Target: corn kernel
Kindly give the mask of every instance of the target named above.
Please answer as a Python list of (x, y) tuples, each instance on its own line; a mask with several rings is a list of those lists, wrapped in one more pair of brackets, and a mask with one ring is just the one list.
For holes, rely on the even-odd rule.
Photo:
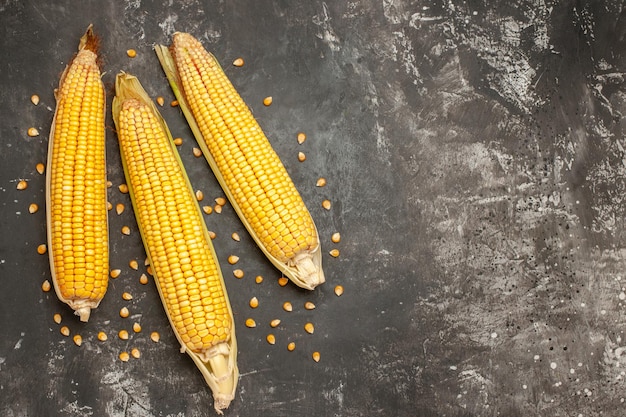
[(29, 206), (29, 213), (33, 214), (37, 212), (39, 208), (39, 206), (35, 203), (31, 203)]
[(340, 251), (337, 249), (333, 249), (329, 251), (330, 256), (335, 257), (335, 258), (339, 256), (340, 255)]
[(295, 342), (290, 342), (287, 346), (287, 350), (290, 351), (294, 351), (296, 347)]
[(33, 94), (30, 99), (31, 99), (32, 104), (36, 106), (39, 104), (40, 100), (39, 96), (35, 94)]
[(124, 212), (125, 208), (124, 204), (120, 203), (119, 203), (117, 204), (116, 205), (116, 212), (119, 216), (120, 215)]
[(322, 187), (326, 185), (326, 179), (322, 177), (321, 177), (317, 180), (316, 185), (318, 187)]
[(319, 362), (321, 358), (320, 352), (316, 351), (312, 353), (312, 358), (315, 362)]
[(141, 325), (139, 323), (135, 322), (133, 325), (133, 331), (136, 333), (140, 333), (142, 329)]
[(209, 236), (212, 240), (216, 238), (216, 233), (212, 231), (209, 230), (208, 232)]
[(241, 57), (237, 58), (233, 61), (233, 65), (237, 67), (242, 67), (244, 65), (244, 61), (243, 58), (239, 58)]
[(263, 99), (263, 104), (266, 106), (270, 106), (272, 104), (273, 100), (274, 99), (270, 96), (267, 97)]
[(159, 106), (163, 106), (164, 104), (164, 98), (162, 96), (158, 96), (156, 99), (156, 101)]
[(110, 271), (110, 277), (114, 279), (120, 276), (121, 272), (121, 270), (119, 269), (114, 269)]
[(305, 142), (306, 138), (306, 134), (302, 132), (301, 132), (297, 134), (297, 140), (299, 144), (301, 144)]
[(304, 308), (307, 310), (312, 310), (316, 308), (315, 304), (313, 302), (307, 301), (306, 303), (305, 301)]
[(39, 136), (39, 132), (37, 128), (32, 127), (30, 128), (29, 128), (27, 132), (28, 136), (33, 137)]
[(108, 211), (112, 210), (113, 206), (111, 202), (107, 201), (107, 209)]
[(174, 139), (174, 144), (177, 146), (179, 146), (183, 144), (183, 139), (179, 137), (178, 137)]
[(257, 308), (259, 304), (257, 297), (252, 297), (249, 302), (249, 306), (254, 309), (255, 308)]
[(339, 243), (341, 239), (341, 236), (339, 232), (334, 232), (331, 237), (331, 241), (334, 243)]
[(39, 174), (43, 174), (45, 171), (45, 165), (42, 163), (38, 163), (36, 166), (36, 170)]
[(53, 316), (53, 320), (56, 324), (60, 324), (62, 322), (62, 318), (61, 314), (57, 313), (56, 312)]
[(204, 195), (202, 191), (201, 190), (197, 190), (195, 193), (196, 198), (198, 201), (202, 201), (204, 199)]
[(68, 336), (70, 335), (70, 331), (69, 327), (65, 326), (62, 326), (60, 329), (60, 333), (64, 336)]
[(121, 230), (121, 233), (125, 235), (130, 235), (131, 232), (129, 227), (127, 226), (123, 226)]
[(127, 184), (123, 183), (118, 186), (119, 191), (124, 194), (127, 194), (129, 191)]
[(128, 362), (130, 358), (128, 352), (124, 351), (119, 354), (119, 359), (124, 362)]
[(172, 100), (170, 104), (172, 106), (170, 107), (175, 107), (179, 106), (179, 104), (178, 100)]
[(211, 214), (213, 210), (211, 206), (205, 205), (207, 206), (203, 206), (202, 209), (206, 215)]
[(120, 330), (118, 333), (118, 337), (122, 340), (128, 340), (129, 338), (129, 334), (127, 330)]
[(272, 328), (276, 328), (281, 322), (281, 320), (279, 319), (273, 319), (272, 321), (271, 319), (270, 325)]
[(326, 199), (322, 201), (322, 207), (327, 210), (330, 210), (331, 208), (331, 201)]
[(283, 287), (287, 285), (288, 281), (289, 280), (285, 277), (280, 277), (278, 280), (278, 282), (279, 286)]
[(200, 157), (202, 156), (202, 152), (200, 148), (194, 147), (192, 150), (193, 155), (196, 157)]
[(150, 337), (152, 341), (156, 343), (159, 342), (160, 338), (160, 334), (157, 332), (155, 331), (151, 333)]
[(75, 334), (73, 338), (74, 343), (78, 346), (81, 346), (82, 344), (82, 338), (79, 334)]
[(107, 334), (105, 332), (101, 331), (97, 334), (98, 341), (106, 341), (108, 338)]
[(122, 307), (124, 308), (121, 308), (119, 313), (120, 317), (125, 318), (127, 318), (130, 314), (129, 309), (126, 307)]
[(128, 49), (126, 52), (128, 57), (132, 58), (136, 57), (137, 53), (136, 50), (132, 49)]
[(337, 296), (341, 296), (343, 294), (344, 290), (343, 286), (339, 285), (337, 285), (334, 289), (334, 291)]
[(263, 282), (263, 277), (259, 275), (255, 277), (255, 281), (258, 285), (259, 284)]
[(133, 358), (138, 359), (141, 357), (141, 354), (138, 348), (133, 348), (130, 353), (130, 354)]
[(240, 279), (244, 277), (244, 271), (240, 269), (235, 269), (233, 272), (234, 277)]
[(17, 184), (16, 186), (17, 190), (23, 190), (27, 188), (28, 187), (28, 183), (25, 181), (24, 180), (20, 180)]
[(269, 334), (266, 336), (266, 340), (269, 344), (274, 345), (276, 341), (275, 336), (273, 334)]
[(107, 179), (106, 184), (107, 188), (111, 188), (113, 184), (112, 181), (108, 180)]
[(129, 267), (134, 270), (138, 270), (138, 268), (139, 266), (137, 261), (136, 260), (132, 260), (130, 261), (129, 262)]
[(128, 301), (133, 299), (133, 296), (129, 293), (128, 292), (124, 292), (122, 295), (122, 299)]
[(151, 266), (147, 266), (146, 268), (146, 272), (151, 276), (153, 276), (153, 271)]
[(302, 152), (298, 152), (298, 161), (303, 162), (306, 160), (306, 155)]
[(219, 205), (215, 205), (214, 209), (213, 210), (218, 214), (222, 213), (223, 206)]
[(233, 232), (231, 236), (233, 240), (238, 242), (240, 241), (240, 237), (238, 233), (237, 232)]
[(256, 327), (256, 323), (254, 319), (251, 318), (247, 318), (245, 322), (246, 327), (251, 328), (252, 328)]
[(284, 302), (282, 307), (284, 308), (282, 309), (288, 312), (291, 312), (293, 309), (292, 304), (289, 302)]
[(310, 334), (313, 334), (314, 332), (314, 326), (311, 322), (307, 322), (304, 326), (305, 331)]
[(216, 197), (215, 200), (216, 204), (220, 206), (224, 206), (227, 202), (226, 198), (222, 197)]
[(49, 281), (48, 280), (44, 280), (41, 287), (43, 292), (49, 292), (51, 289), (51, 285)]
[(45, 244), (40, 244), (37, 248), (37, 252), (42, 255), (46, 253), (47, 251), (47, 245)]
[(228, 260), (229, 264), (233, 265), (237, 263), (239, 259), (239, 257), (235, 255), (230, 255), (228, 258)]
[(148, 278), (146, 274), (145, 273), (141, 275), (139, 281), (141, 284), (146, 285), (148, 282)]

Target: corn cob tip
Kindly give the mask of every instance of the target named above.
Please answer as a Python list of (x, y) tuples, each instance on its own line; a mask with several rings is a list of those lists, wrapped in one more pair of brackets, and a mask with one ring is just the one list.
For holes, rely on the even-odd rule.
[(78, 50), (79, 52), (83, 50), (88, 50), (98, 55), (100, 41), (99, 37), (94, 34), (93, 28), (93, 24), (90, 24), (87, 29), (84, 35), (80, 39)]
[(81, 322), (88, 322), (88, 321), (90, 317), (91, 308), (89, 307), (82, 307), (75, 310), (75, 314), (78, 315)]
[(288, 275), (295, 284), (305, 289), (312, 290), (319, 285), (325, 283), (325, 278), (321, 264), (321, 255), (319, 246), (314, 252), (304, 251), (297, 254), (296, 255), (293, 260), (292, 270), (285, 271), (286, 275)]

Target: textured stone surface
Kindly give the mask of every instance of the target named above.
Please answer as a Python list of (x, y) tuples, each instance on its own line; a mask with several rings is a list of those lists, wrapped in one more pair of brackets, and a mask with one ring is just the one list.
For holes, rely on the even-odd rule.
[[(49, 276), (47, 257), (36, 254), (36, 246), (45, 241), (45, 211), (28, 215), (29, 203), (44, 204), (44, 179), (34, 168), (43, 161), (54, 107), (53, 90), (84, 29), (93, 22), (102, 39), (104, 80), (109, 88), (120, 69), (137, 75), (151, 95), (173, 98), (151, 47), (155, 43), (168, 43), (173, 31), (189, 31), (217, 56), (280, 154), (315, 218), (326, 252), (337, 246), (341, 257), (323, 259), (328, 283), (313, 292), (277, 285), (278, 272), (263, 258), (229, 207), (205, 217), (223, 267), (237, 326), (241, 377), (236, 398), (226, 415), (429, 416), (620, 416), (625, 397), (626, 234), (623, 194), (626, 187), (626, 142), (624, 135), (626, 48), (626, 16), (624, 1), (572, 2), (523, 1), (486, 2), (385, 0), (381, 2), (158, 1), (66, 2), (4, 1), (0, 3), (1, 38), (0, 167), (0, 326), (0, 415), (195, 416), (212, 414), (212, 398), (193, 362), (178, 351), (153, 284), (139, 285), (141, 271), (131, 271), (128, 260), (145, 258), (128, 197), (116, 191), (123, 178), (113, 124), (108, 115), (109, 200), (128, 206), (122, 216), (110, 212), (112, 266), (123, 269), (87, 325), (80, 323), (53, 295), (39, 288)], [(222, 195), (205, 161), (192, 156), (193, 139), (179, 111), (166, 105), (162, 111), (174, 134), (185, 139), (179, 150), (192, 180), (209, 201)], [(61, 335), (51, 316), (62, 312), (64, 324), (84, 338), (80, 348)], [(123, 342), (114, 334), (137, 321), (144, 330)], [(246, 277), (236, 280), (226, 258), (235, 253)], [(116, 355), (135, 346), (143, 356), (122, 364)], [(313, 336), (302, 329), (307, 320), (316, 324)], [(116, 314), (123, 305), (132, 311), (127, 320)], [(26, 191), (14, 189), (20, 178), (30, 182)], [(237, 56), (246, 59), (244, 68), (229, 65)], [(157, 345), (148, 336), (155, 329), (163, 336)], [(28, 138), (26, 130), (34, 125), (42, 135)], [(252, 330), (242, 324), (250, 316), (259, 324)], [(298, 146), (296, 133), (307, 132), (307, 142)], [(332, 292), (338, 283), (346, 288), (342, 298)], [(295, 305), (291, 314), (281, 310), (285, 300)], [(336, 230), (343, 236), (339, 245), (329, 241)], [(247, 304), (254, 295), (261, 305), (253, 311)], [(264, 342), (270, 330), (276, 337), (276, 346)], [(325, 188), (314, 187), (321, 175), (329, 181)], [(99, 330), (108, 332), (109, 341), (97, 341)], [(238, 244), (228, 237), (235, 230), (243, 237)], [(132, 228), (130, 237), (119, 233), (122, 224)], [(322, 353), (319, 364), (310, 359), (313, 350)], [(34, 92), (42, 98), (36, 107), (29, 102)], [(329, 212), (320, 206), (327, 197), (333, 203)], [(283, 320), (277, 329), (268, 327), (274, 317)], [(304, 301), (314, 301), (316, 310), (304, 310)], [(264, 108), (262, 98), (272, 95), (274, 103)], [(127, 58), (128, 48), (137, 49), (137, 58)], [(125, 290), (135, 297), (129, 302), (120, 297)], [(296, 351), (287, 352), (287, 342), (296, 341)], [(296, 160), (299, 150), (306, 154), (306, 162)], [(256, 274), (266, 279), (255, 285)]]

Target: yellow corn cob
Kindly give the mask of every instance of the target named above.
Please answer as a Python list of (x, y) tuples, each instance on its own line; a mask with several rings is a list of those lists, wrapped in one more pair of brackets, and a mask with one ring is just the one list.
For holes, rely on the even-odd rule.
[(138, 80), (132, 75), (121, 73), (116, 78), (116, 96), (113, 101), (113, 116), (117, 129), (124, 171), (139, 228), (165, 310), (183, 351), (189, 354), (203, 374), (213, 392), (215, 409), (221, 414), (220, 410), (227, 407), (233, 399), (238, 377), (236, 361), (237, 348), (231, 309), (220, 268), (199, 207), (167, 126)]
[(91, 309), (97, 307), (104, 296), (108, 285), (108, 230), (105, 151), (105, 94), (97, 61), (98, 40), (90, 26), (80, 41), (79, 51), (62, 74), (59, 87), (55, 92), (57, 104), (49, 138), (46, 186), (46, 202), (47, 230), (50, 266), (55, 290), (59, 299), (73, 308), (82, 321), (88, 321)]
[(318, 234), (314, 223), (300, 195), (276, 153), (247, 106), (224, 73), (214, 56), (205, 50), (197, 39), (186, 33), (175, 33), (170, 50), (163, 46), (157, 46), (156, 51), (181, 107), (207, 160), (235, 210), (253, 238), (271, 262), (296, 284), (304, 288), (312, 289), (325, 281), (321, 265), (321, 252)]

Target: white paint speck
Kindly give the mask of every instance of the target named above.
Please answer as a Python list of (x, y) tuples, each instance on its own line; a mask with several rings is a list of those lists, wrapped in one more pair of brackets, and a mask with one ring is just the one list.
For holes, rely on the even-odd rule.
[(498, 334), (496, 332), (492, 332), (490, 336), (491, 336), (492, 339), (494, 339), (498, 337)]
[(457, 370), (457, 366), (452, 365), (449, 369), (452, 370)]
[(619, 298), (621, 300), (626, 300), (626, 293), (622, 291), (621, 293), (620, 291)]
[(538, 355), (534, 355), (533, 359), (536, 361), (538, 361), (540, 358), (540, 356)]
[(523, 384), (522, 387), (525, 391), (527, 388), (528, 388), (526, 384)]
[(556, 369), (557, 367), (557, 366), (556, 362), (551, 362), (550, 364), (550, 368), (552, 369)]

